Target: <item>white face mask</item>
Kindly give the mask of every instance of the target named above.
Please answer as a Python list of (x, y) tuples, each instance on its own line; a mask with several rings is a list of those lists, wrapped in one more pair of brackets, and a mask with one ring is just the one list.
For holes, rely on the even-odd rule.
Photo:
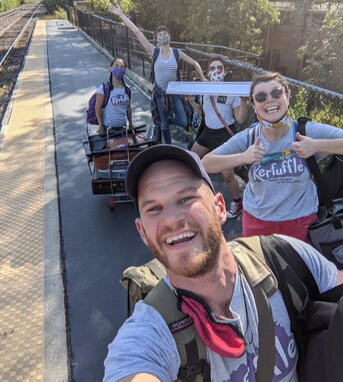
[(289, 115), (287, 111), (286, 113), (279, 121), (272, 123), (264, 120), (258, 116), (258, 119), (265, 128), (268, 129), (273, 130), (284, 127), (285, 125), (289, 123)]
[(218, 72), (219, 71), (215, 70), (211, 72), (210, 73), (210, 80), (213, 81), (218, 82), (223, 80), (225, 76), (225, 72), (224, 70), (218, 73)]
[(170, 36), (168, 35), (164, 35), (160, 36), (157, 36), (157, 43), (160, 45), (168, 45), (170, 41)]

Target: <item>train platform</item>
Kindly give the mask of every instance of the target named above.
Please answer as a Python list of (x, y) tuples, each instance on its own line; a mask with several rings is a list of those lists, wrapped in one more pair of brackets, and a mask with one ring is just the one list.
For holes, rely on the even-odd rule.
[[(134, 223), (136, 212), (131, 205), (118, 206), (114, 212), (108, 209), (106, 196), (91, 195), (90, 176), (82, 146), (82, 138), (85, 126), (85, 111), (90, 97), (98, 85), (108, 78), (109, 59), (91, 44), (83, 33), (66, 21), (58, 20), (39, 20), (36, 26), (24, 66), (19, 76), (5, 122), (0, 132), (0, 361), (0, 380), (4, 382), (27, 381), (64, 382), (101, 382), (103, 375), (103, 361), (107, 353), (107, 346), (126, 317), (126, 295), (118, 282), (125, 267), (150, 260), (151, 255), (138, 236)], [(134, 124), (151, 123), (150, 102), (144, 83), (130, 70), (128, 82), (131, 87)], [(240, 225), (240, 219), (223, 228), (226, 233), (235, 231)], [(173, 139), (183, 145), (184, 135), (175, 129)], [(222, 192), (220, 181), (215, 181), (215, 187)]]
[(27, 381), (67, 381), (68, 377), (65, 312), (60, 255), (60, 243), (56, 176), (55, 172), (53, 118), (50, 89), (45, 20), (37, 22), (24, 67), (20, 74), (14, 94), (11, 113), (8, 124), (2, 128), (1, 135), (0, 170), (0, 225), (1, 229), (0, 248), (0, 378), (2, 382)]

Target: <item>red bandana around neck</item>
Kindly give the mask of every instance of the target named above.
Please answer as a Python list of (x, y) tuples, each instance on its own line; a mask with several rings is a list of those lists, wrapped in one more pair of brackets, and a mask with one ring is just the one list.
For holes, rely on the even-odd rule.
[(211, 315), (210, 309), (206, 303), (200, 298), (187, 291), (177, 289), (181, 310), (193, 319), (196, 329), (200, 337), (204, 342), (206, 346), (218, 354), (230, 358), (239, 358), (244, 354), (245, 346), (243, 337), (235, 327), (231, 324), (226, 322), (220, 323), (214, 321)]

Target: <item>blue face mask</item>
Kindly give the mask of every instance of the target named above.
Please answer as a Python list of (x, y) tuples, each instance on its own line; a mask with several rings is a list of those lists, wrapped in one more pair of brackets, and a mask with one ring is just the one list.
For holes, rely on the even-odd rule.
[(120, 80), (122, 80), (124, 76), (126, 70), (125, 67), (115, 66), (112, 69), (112, 73), (115, 79)]

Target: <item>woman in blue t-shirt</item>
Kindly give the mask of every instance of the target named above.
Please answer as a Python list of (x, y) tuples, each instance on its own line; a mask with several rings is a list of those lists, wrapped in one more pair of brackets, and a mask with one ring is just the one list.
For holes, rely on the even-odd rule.
[(99, 124), (99, 128), (97, 132), (101, 135), (105, 134), (106, 130), (110, 127), (116, 127), (120, 128), (126, 125), (127, 118), (129, 122), (129, 128), (132, 128), (132, 111), (130, 101), (130, 92), (128, 86), (124, 83), (124, 78), (126, 66), (124, 61), (119, 57), (111, 62), (110, 69), (110, 75), (109, 79), (110, 87), (110, 93), (108, 101), (104, 107), (103, 106), (105, 94), (103, 84), (100, 85), (96, 92), (96, 101), (95, 108), (97, 119)]
[[(206, 170), (210, 172), (218, 172), (244, 165), (250, 165), (249, 172), (249, 181), (243, 195), (243, 206), (242, 229), (244, 236), (279, 233), (293, 236), (302, 240), (307, 240), (309, 225), (316, 220), (319, 202), (316, 187), (306, 164), (305, 159), (319, 152), (331, 154), (343, 154), (343, 129), (316, 122), (307, 122), (305, 130), (306, 136), (301, 135), (296, 129), (296, 123), (289, 115), (289, 108), (290, 91), (286, 80), (278, 73), (268, 73), (254, 76), (250, 93), (250, 97), (259, 121), (255, 127), (242, 131), (212, 152), (206, 155), (203, 160)], [(254, 130), (254, 140), (250, 139)]]

